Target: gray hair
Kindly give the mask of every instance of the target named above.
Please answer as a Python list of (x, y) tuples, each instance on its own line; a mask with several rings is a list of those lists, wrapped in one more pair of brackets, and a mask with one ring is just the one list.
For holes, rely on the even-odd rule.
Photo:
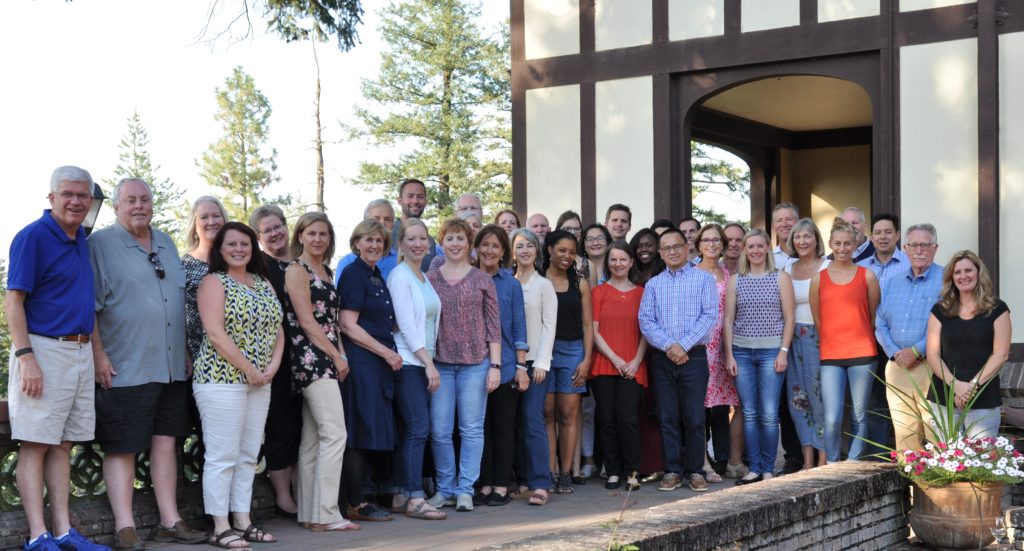
[[(510, 248), (512, 248), (512, 257), (515, 259), (514, 246), (516, 238), (521, 237), (531, 242), (534, 246), (537, 252), (534, 264), (534, 268), (538, 273), (542, 273), (542, 248), (538, 236), (532, 231), (527, 228), (518, 228), (509, 235)], [(513, 264), (515, 265), (515, 260), (513, 260)]]
[(842, 212), (843, 213), (851, 212), (859, 216), (862, 224), (866, 221), (866, 216), (863, 210), (857, 207), (850, 206), (844, 209)]
[(906, 229), (905, 234), (906, 237), (909, 241), (909, 236), (911, 232), (918, 231), (924, 231), (930, 234), (932, 237), (933, 244), (937, 242), (937, 231), (934, 225), (927, 223), (918, 223), (920, 224), (915, 224)]
[(800, 218), (799, 210), (797, 206), (790, 202), (781, 202), (774, 207), (772, 211), (773, 218), (776, 212), (782, 209), (787, 208), (791, 210), (796, 218)]
[(89, 172), (79, 167), (69, 165), (56, 168), (51, 176), (50, 187), (50, 193), (57, 193), (60, 183), (64, 181), (84, 182), (90, 185), (90, 188), (94, 188), (95, 184)]
[(459, 219), (468, 221), (468, 219), (472, 217), (476, 217), (478, 221), (482, 224), (483, 220), (480, 214), (474, 211), (465, 211), (457, 213), (457, 216)]
[(224, 207), (221, 201), (214, 196), (205, 195), (198, 198), (193, 202), (190, 214), (190, 217), (186, 232), (187, 242), (189, 251), (195, 250), (199, 245), (199, 238), (197, 228), (197, 221), (196, 212), (199, 205), (205, 202), (214, 203), (218, 208), (225, 223), (229, 220)]
[(372, 209), (382, 206), (387, 206), (391, 212), (393, 217), (395, 213), (392, 203), (385, 199), (379, 198), (373, 200), (369, 202), (364, 210), (364, 219), (370, 218), (369, 211)]
[(141, 179), (133, 177), (128, 177), (120, 180), (117, 184), (113, 192), (112, 199), (112, 204), (117, 205), (119, 201), (122, 188), (126, 184), (130, 182), (137, 182), (143, 185), (152, 200), (154, 194), (152, 189), (148, 183)]
[(251, 214), (249, 220), (250, 227), (258, 232), (258, 225), (261, 220), (267, 217), (272, 216), (278, 218), (284, 225), (288, 225), (283, 211), (279, 206), (272, 204), (258, 206)]
[(465, 197), (472, 197), (476, 199), (477, 203), (482, 205), (482, 200), (479, 194), (472, 192), (467, 192), (462, 194), (457, 198), (456, 203), (460, 200)]

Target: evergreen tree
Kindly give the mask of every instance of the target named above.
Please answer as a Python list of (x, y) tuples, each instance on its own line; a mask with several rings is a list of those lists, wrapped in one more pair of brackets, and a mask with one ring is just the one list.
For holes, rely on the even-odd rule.
[[(287, 42), (313, 38), (321, 43), (331, 36), (337, 37), (339, 51), (349, 51), (358, 41), (357, 27), (362, 21), (363, 11), (360, 0), (210, 0), (206, 25), (200, 33), (200, 38), (208, 42), (213, 42), (225, 36), (235, 36), (239, 40), (249, 37), (253, 31), (253, 14), (262, 11), (264, 17), (268, 18), (267, 29), (277, 34)], [(215, 20), (222, 7), (228, 9), (232, 15), (224, 29), (216, 30), (218, 24)], [(237, 23), (245, 27), (237, 35), (234, 28)]]
[(104, 181), (111, 192), (122, 178), (138, 178), (149, 184), (153, 192), (153, 219), (152, 226), (168, 234), (178, 242), (182, 237), (185, 214), (183, 210), (183, 192), (167, 178), (160, 178), (157, 173), (161, 166), (153, 164), (148, 148), (149, 140), (147, 131), (142, 122), (137, 109), (127, 121), (127, 131), (119, 143), (119, 162), (113, 173), (114, 177)]
[(750, 177), (749, 170), (735, 165), (726, 160), (712, 157), (708, 151), (708, 146), (699, 142), (691, 141), (691, 168), (692, 180), (693, 216), (699, 219), (702, 223), (714, 223), (725, 224), (730, 222), (737, 221), (747, 224), (750, 220), (729, 220), (725, 215), (710, 208), (705, 208), (697, 205), (696, 200), (698, 195), (706, 191), (734, 195), (749, 198), (750, 192)]
[(207, 151), (197, 163), (201, 170), (201, 174), (208, 184), (225, 190), (220, 196), (232, 220), (246, 220), (251, 210), (266, 200), (261, 193), (269, 185), (277, 180), (276, 150), (267, 147), (271, 109), (269, 101), (255, 86), (254, 79), (240, 67), (236, 67), (223, 88), (216, 89), (218, 110), (214, 118), (222, 124), (224, 136), (210, 145)]
[(482, 197), (485, 210), (493, 211), (510, 203), (510, 109), (509, 52), (507, 36), (487, 37), (477, 24), (481, 8), (475, 0), (395, 0), (383, 10), (380, 31), (384, 44), (379, 77), (362, 81), (362, 94), (373, 107), (355, 109), (362, 126), (351, 131), (354, 137), (366, 137), (371, 143), (395, 152), (388, 160), (378, 163), (362, 162), (356, 182), (368, 188), (383, 186), (388, 197), (396, 197), (398, 184), (407, 177), (417, 177), (428, 184), (428, 205), (424, 218), (433, 219), (451, 216), (454, 199), (463, 192), (476, 192)]
[[(8, 388), (9, 359), (11, 344), (11, 339), (6, 314), (6, 308), (0, 308), (0, 398), (6, 399)], [(4, 302), (6, 297), (7, 273), (6, 259), (0, 258), (0, 302)]]

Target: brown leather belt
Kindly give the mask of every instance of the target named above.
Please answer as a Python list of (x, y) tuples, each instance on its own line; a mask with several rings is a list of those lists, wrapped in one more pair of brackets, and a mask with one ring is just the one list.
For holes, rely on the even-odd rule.
[(74, 334), (70, 335), (58, 336), (53, 336), (43, 335), (41, 336), (62, 342), (75, 342), (81, 344), (86, 344), (90, 342), (91, 336), (86, 334)]

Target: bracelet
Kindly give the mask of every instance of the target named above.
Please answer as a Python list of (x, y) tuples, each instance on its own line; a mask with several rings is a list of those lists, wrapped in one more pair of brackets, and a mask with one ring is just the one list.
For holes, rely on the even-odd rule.
[(780, 351), (789, 353), (789, 348), (784, 346), (782, 346), (781, 348), (780, 346)]
[(496, 369), (500, 371), (501, 369), (501, 364), (499, 363), (493, 363), (490, 365), (490, 369)]
[(525, 364), (519, 363), (517, 363), (516, 366), (517, 370), (527, 371), (529, 369), (528, 368)]
[(20, 357), (24, 355), (30, 354), (34, 352), (31, 346), (23, 348), (22, 348), (15, 351), (15, 358)]
[(347, 356), (343, 354), (339, 354), (339, 355), (337, 358), (338, 360), (345, 361), (347, 362), (348, 360)]

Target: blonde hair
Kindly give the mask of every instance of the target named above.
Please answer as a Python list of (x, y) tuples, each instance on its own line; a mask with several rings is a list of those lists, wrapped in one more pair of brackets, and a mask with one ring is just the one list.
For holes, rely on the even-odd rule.
[(198, 198), (193, 202), (186, 232), (186, 237), (189, 251), (195, 250), (199, 245), (199, 239), (197, 227), (197, 217), (196, 213), (199, 205), (203, 203), (212, 203), (217, 206), (225, 224), (229, 221), (224, 207), (221, 201), (214, 196), (205, 195)]
[(738, 267), (738, 273), (742, 275), (750, 274), (750, 264), (746, 252), (746, 245), (749, 239), (758, 237), (764, 240), (767, 250), (765, 261), (766, 268), (768, 272), (775, 271), (774, 255), (770, 247), (771, 242), (767, 233), (761, 229), (753, 228), (744, 235)]
[(830, 236), (829, 240), (830, 243), (836, 232), (845, 232), (850, 233), (855, 240), (858, 234), (856, 229), (853, 225), (839, 217), (835, 217), (830, 232)]
[(977, 254), (969, 250), (962, 250), (953, 254), (943, 270), (942, 288), (938, 303), (943, 313), (948, 316), (958, 316), (960, 309), (960, 293), (953, 281), (953, 274), (956, 264), (962, 260), (969, 260), (977, 269), (977, 283), (972, 293), (978, 314), (987, 315), (994, 309), (996, 304), (992, 289), (992, 282), (988, 269)]
[(402, 219), (399, 227), (398, 242), (396, 246), (398, 250), (397, 262), (400, 263), (404, 262), (405, 256), (400, 245), (404, 240), (409, 229), (413, 227), (422, 227), (429, 238), (429, 231), (425, 223), (421, 219), (417, 218), (408, 217), (403, 219)]
[(809, 218), (802, 218), (794, 225), (786, 242), (787, 248), (791, 251), (796, 251), (793, 244), (794, 235), (798, 232), (809, 232), (814, 236), (816, 243), (815, 253), (818, 258), (825, 256), (825, 249), (823, 239), (815, 223)]
[(319, 222), (323, 222), (327, 225), (330, 237), (330, 244), (325, 252), (324, 259), (325, 264), (329, 263), (333, 258), (336, 244), (336, 235), (332, 224), (325, 213), (318, 211), (312, 211), (304, 214), (297, 220), (290, 244), (290, 253), (293, 258), (298, 258), (303, 252), (304, 248), (300, 240), (300, 238), (305, 229), (314, 223)]

